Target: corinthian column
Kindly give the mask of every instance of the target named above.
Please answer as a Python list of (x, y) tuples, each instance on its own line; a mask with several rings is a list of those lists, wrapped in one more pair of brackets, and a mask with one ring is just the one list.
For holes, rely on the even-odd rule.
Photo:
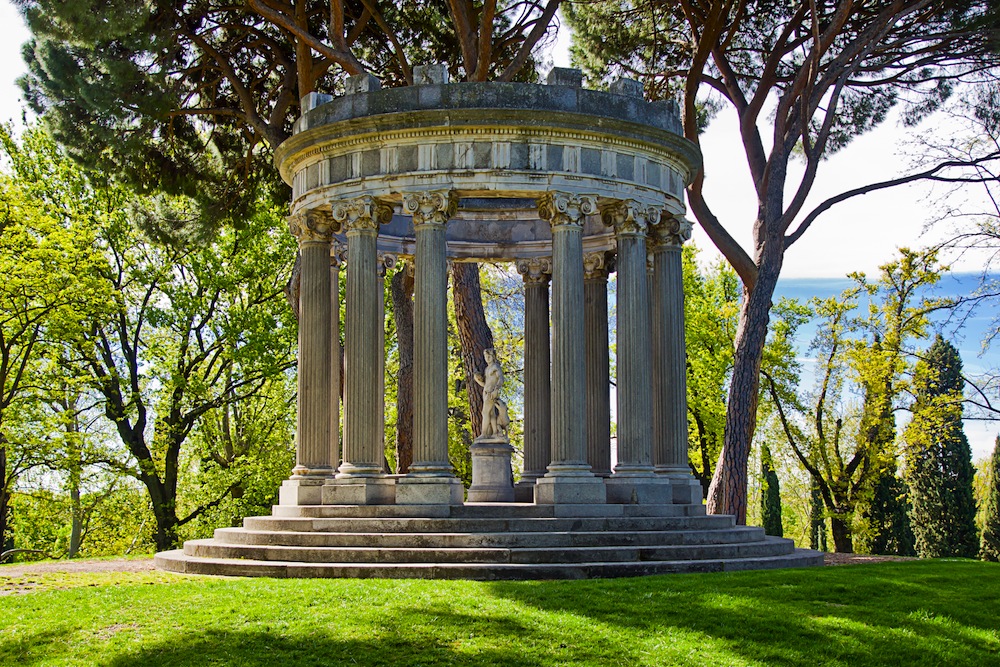
[[(381, 455), (382, 469), (385, 474), (391, 472), (386, 466), (386, 462), (384, 454), (385, 436), (385, 357), (384, 353), (385, 347), (385, 303), (384, 298), (379, 298), (379, 305), (378, 321), (380, 334), (379, 343), (379, 349), (383, 351), (378, 358), (377, 380), (379, 384), (377, 392), (379, 399), (377, 411), (381, 418), (377, 422), (379, 427), (376, 440), (382, 444)], [(376, 259), (376, 287), (380, 294), (384, 293), (386, 274), (395, 267), (398, 261), (398, 256), (392, 253), (378, 252)]]
[(654, 370), (653, 409), (654, 464), (656, 472), (671, 482), (674, 503), (702, 503), (702, 490), (700, 484), (692, 474), (688, 461), (688, 443), (684, 306), (681, 252), (683, 243), (691, 237), (692, 223), (684, 218), (665, 217), (652, 231), (652, 251), (654, 268), (652, 306), (654, 344), (653, 365)]
[(610, 398), (608, 298), (607, 293), (608, 276), (614, 265), (613, 258), (604, 252), (589, 253), (584, 257), (585, 301), (584, 313), (585, 325), (586, 391), (585, 411), (586, 415), (587, 459), (595, 475), (606, 477), (611, 475), (610, 438)]
[(384, 349), (382, 345), (382, 291), (379, 278), (376, 245), (378, 227), (391, 219), (392, 209), (369, 195), (337, 201), (333, 205), (333, 217), (347, 228), (347, 292), (345, 337), (344, 458), (334, 483), (324, 488), (324, 504), (376, 504), (393, 502), (392, 484), (383, 475), (382, 421), (380, 388)]
[(658, 209), (629, 200), (602, 202), (602, 216), (605, 223), (614, 227), (617, 241), (618, 304), (617, 311), (617, 345), (618, 457), (614, 472), (608, 480), (608, 498), (610, 502), (631, 503), (668, 503), (671, 499), (669, 486), (658, 482), (653, 470), (652, 453), (652, 382), (650, 364), (651, 351), (649, 314), (650, 310), (646, 264), (646, 229), (660, 217)]
[(551, 455), (551, 409), (549, 307), (549, 284), (552, 268), (551, 258), (536, 258), (517, 261), (516, 266), (525, 283), (525, 299), (524, 402), (524, 437), (523, 450), (524, 466), (520, 481), (515, 487), (515, 499), (519, 502), (532, 502), (534, 497), (534, 486), (537, 479), (545, 474)]
[(331, 433), (330, 454), (332, 467), (336, 469), (340, 462), (340, 415), (341, 381), (340, 312), (339, 283), (340, 271), (346, 263), (346, 246), (335, 242), (331, 244), (330, 261), (331, 346), (330, 351), (331, 380), (330, 413), (330, 425)]
[(298, 394), (296, 460), (291, 479), (282, 484), (279, 502), (288, 505), (320, 504), (321, 488), (326, 478), (332, 475), (335, 463), (331, 459), (331, 427), (328, 411), (331, 399), (331, 369), (328, 357), (331, 346), (331, 288), (329, 266), (330, 248), (335, 222), (328, 212), (311, 210), (289, 217), (289, 231), (298, 238), (301, 261), (301, 276), (299, 310)]
[(433, 191), (403, 194), (403, 211), (412, 216), (415, 234), (414, 281), (414, 368), (413, 372), (414, 426), (413, 462), (407, 475), (398, 481), (396, 500), (397, 504), (461, 504), (464, 488), (453, 474), (448, 454), (447, 413), (447, 258), (446, 225), (457, 209), (457, 197), (453, 191)]
[(551, 224), (553, 245), (552, 312), (553, 329), (551, 405), (552, 409), (551, 458), (547, 474), (536, 482), (535, 502), (549, 504), (605, 503), (606, 497), (603, 482), (591, 473), (586, 457), (584, 410), (585, 404), (584, 332), (584, 317), (582, 230), (586, 216), (597, 212), (595, 196), (550, 191), (539, 202), (539, 215)]

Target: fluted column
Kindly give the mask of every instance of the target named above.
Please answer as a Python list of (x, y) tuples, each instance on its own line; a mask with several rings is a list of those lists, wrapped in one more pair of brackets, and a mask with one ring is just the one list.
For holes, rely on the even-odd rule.
[[(382, 445), (380, 451), (380, 459), (384, 473), (392, 472), (387, 469), (384, 450), (385, 446), (385, 313), (385, 303), (384, 298), (380, 298), (378, 320), (380, 337), (379, 342), (381, 353), (378, 358), (377, 381), (379, 386), (377, 393), (379, 400), (377, 411), (381, 418), (377, 420), (378, 428), (376, 439)], [(376, 271), (377, 277), (376, 286), (380, 294), (384, 294), (385, 284), (385, 278), (388, 272), (396, 266), (398, 259), (397, 255), (390, 253), (378, 252), (376, 260)]]
[(340, 271), (346, 263), (346, 246), (335, 242), (331, 244), (330, 259), (331, 346), (330, 351), (331, 380), (330, 413), (330, 458), (332, 466), (335, 470), (339, 467), (341, 438), (340, 429), (341, 377), (341, 357), (340, 334), (341, 327), (340, 316), (340, 292), (339, 287)]
[(535, 258), (518, 261), (516, 266), (524, 281), (525, 293), (524, 333), (525, 337), (524, 358), (524, 416), (523, 471), (520, 480), (515, 488), (515, 497), (520, 503), (533, 501), (534, 485), (537, 479), (545, 474), (551, 455), (551, 389), (550, 374), (551, 370), (549, 316), (549, 285), (552, 268), (551, 258)]
[(605, 478), (611, 474), (610, 438), (611, 434), (609, 353), (610, 355), (607, 287), (609, 274), (614, 264), (613, 257), (603, 252), (585, 254), (584, 258), (585, 304), (584, 308), (585, 330), (586, 396), (585, 409), (586, 417), (587, 460), (595, 474)]
[(298, 238), (301, 261), (299, 311), (298, 393), (296, 460), (291, 479), (282, 484), (279, 503), (291, 505), (318, 504), (321, 499), (321, 487), (325, 479), (333, 474), (335, 462), (331, 458), (331, 425), (328, 412), (331, 399), (331, 369), (328, 357), (331, 347), (330, 245), (336, 224), (329, 212), (310, 210), (289, 217), (289, 231)]
[(646, 264), (646, 231), (651, 224), (659, 219), (659, 210), (632, 200), (612, 201), (601, 203), (603, 221), (615, 229), (617, 245), (617, 332), (616, 385), (618, 406), (617, 413), (617, 462), (608, 484), (608, 497), (611, 502), (636, 503), (667, 503), (671, 499), (669, 486), (659, 482), (653, 472), (652, 417), (652, 398), (650, 310)]
[(298, 390), (298, 443), (293, 477), (325, 477), (333, 472), (330, 456), (330, 424), (327, 411), (331, 398), (331, 379), (327, 356), (331, 346), (331, 288), (329, 270), (330, 246), (335, 223), (329, 213), (313, 210), (290, 218), (290, 231), (298, 238), (301, 261)]
[(333, 217), (347, 228), (347, 278), (345, 340), (345, 368), (343, 460), (335, 484), (326, 486), (323, 501), (340, 504), (370, 504), (392, 502), (391, 486), (383, 483), (383, 443), (380, 437), (383, 419), (379, 376), (383, 366), (382, 323), (381, 319), (383, 295), (379, 280), (376, 244), (378, 227), (391, 219), (392, 209), (369, 195), (333, 202)]
[(462, 502), (462, 485), (454, 476), (448, 455), (447, 410), (447, 256), (446, 225), (457, 209), (457, 197), (452, 190), (403, 194), (403, 211), (412, 216), (415, 234), (414, 281), (414, 363), (413, 378), (414, 420), (413, 461), (408, 473), (397, 486), (397, 503), (428, 504), (453, 504)]
[(551, 224), (553, 251), (552, 295), (552, 382), (551, 393), (552, 425), (551, 460), (546, 475), (536, 482), (535, 502), (550, 504), (573, 503), (604, 503), (606, 496), (602, 481), (593, 475), (586, 460), (585, 422), (584, 417), (585, 401), (584, 316), (582, 229), (586, 216), (597, 212), (595, 196), (550, 191), (539, 202), (539, 215)]
[(654, 269), (654, 287), (652, 299), (653, 334), (655, 338), (653, 362), (655, 380), (653, 389), (654, 445), (654, 461), (656, 473), (669, 479), (673, 488), (673, 501), (679, 503), (701, 503), (703, 490), (689, 467), (688, 443), (684, 301), (681, 252), (683, 243), (691, 237), (692, 223), (684, 218), (665, 217), (652, 231), (652, 249)]

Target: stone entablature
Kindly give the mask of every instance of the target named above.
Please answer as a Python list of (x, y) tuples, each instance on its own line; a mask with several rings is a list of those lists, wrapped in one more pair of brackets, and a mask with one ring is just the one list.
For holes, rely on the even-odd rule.
[[(684, 214), (683, 191), (701, 161), (696, 146), (682, 138), (673, 102), (646, 102), (641, 97), (582, 89), (571, 86), (492, 82), (488, 83), (439, 83), (381, 90), (374, 85), (352, 87), (360, 92), (333, 99), (312, 94), (306, 102), (312, 107), (296, 123), (294, 136), (279, 147), (275, 156), (283, 177), (293, 188), (292, 212), (329, 208), (331, 199), (367, 195), (393, 207), (395, 215), (379, 229), (378, 249), (410, 257), (415, 252), (413, 222), (403, 207), (403, 194), (446, 189), (454, 193), (458, 206), (447, 227), (448, 258), (463, 261), (496, 261), (552, 255), (551, 226), (539, 217), (536, 202), (548, 191), (582, 193), (599, 198), (634, 201), (642, 206), (659, 208), (667, 216)], [(604, 225), (596, 212), (584, 221), (584, 248), (589, 253), (615, 248), (615, 232)], [(621, 85), (614, 89), (636, 93)]]

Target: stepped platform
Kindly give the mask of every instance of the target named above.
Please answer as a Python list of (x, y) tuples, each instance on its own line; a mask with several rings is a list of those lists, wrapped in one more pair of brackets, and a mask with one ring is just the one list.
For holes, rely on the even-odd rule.
[(365, 505), (276, 506), (271, 516), (246, 518), (243, 527), (218, 529), (211, 539), (186, 541), (183, 549), (156, 554), (154, 563), (163, 570), (195, 574), (280, 577), (421, 578), (490, 580), (607, 578), (681, 572), (704, 572), (815, 566), (824, 564), (821, 552), (795, 548), (791, 540), (766, 536), (761, 528), (736, 525), (733, 516), (705, 514), (704, 505), (545, 505), (502, 503), (470, 503), (448, 506)]

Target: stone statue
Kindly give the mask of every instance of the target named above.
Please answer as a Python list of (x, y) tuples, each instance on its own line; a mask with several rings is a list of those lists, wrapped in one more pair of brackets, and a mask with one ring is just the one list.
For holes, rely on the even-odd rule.
[(480, 439), (489, 439), (506, 440), (509, 423), (509, 418), (506, 404), (500, 397), (500, 393), (504, 379), (502, 369), (496, 359), (494, 349), (486, 349), (484, 353), (484, 358), (487, 363), (484, 373), (476, 373), (473, 378), (483, 389), (482, 425)]

